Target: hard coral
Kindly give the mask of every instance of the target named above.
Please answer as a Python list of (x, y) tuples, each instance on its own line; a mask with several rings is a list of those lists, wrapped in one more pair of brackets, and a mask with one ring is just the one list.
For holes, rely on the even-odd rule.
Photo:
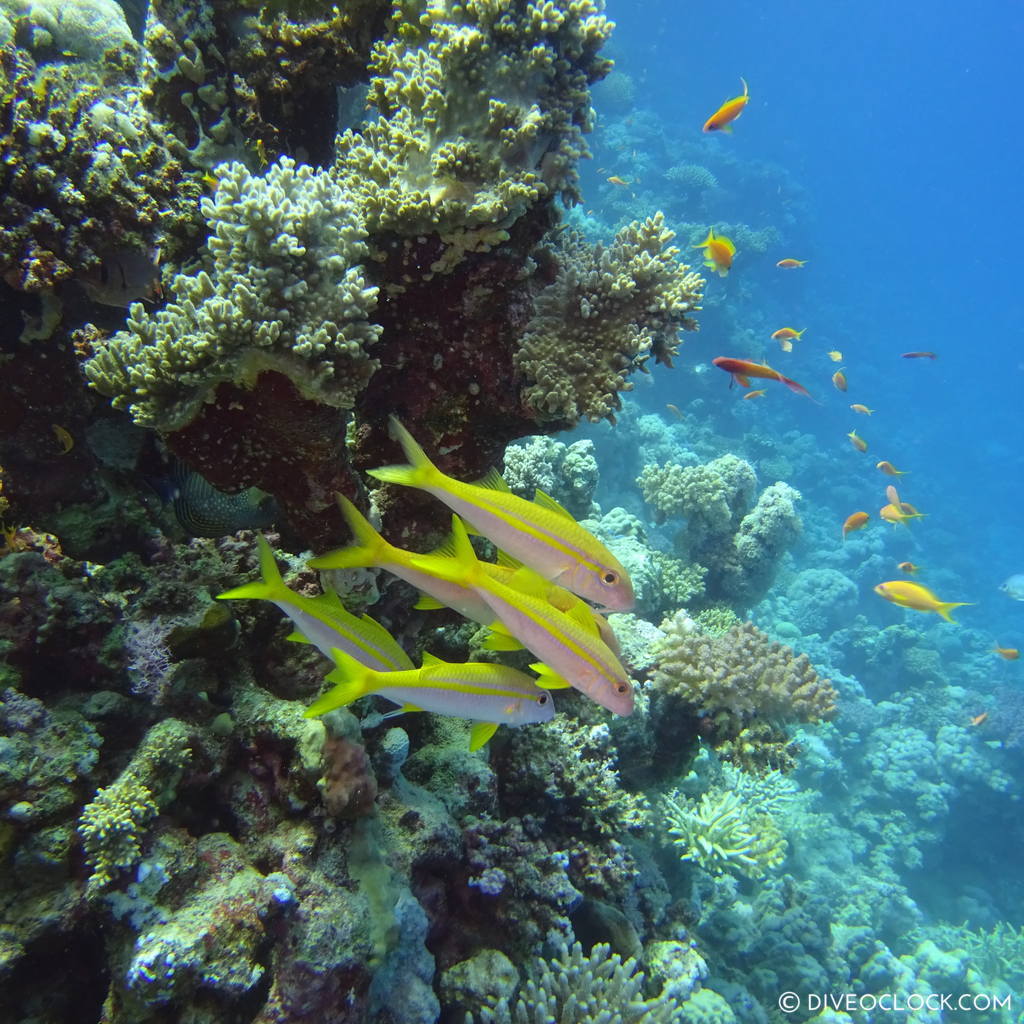
[(588, 245), (574, 233), (557, 240), (548, 255), (558, 263), (555, 279), (536, 299), (535, 312), (514, 356), (515, 367), (523, 381), (523, 400), (541, 422), (574, 424), (582, 416), (594, 421), (606, 418), (614, 422), (616, 410), (622, 407), (619, 393), (633, 388), (627, 377), (653, 357), (670, 366), (678, 348), (678, 331), (698, 329), (690, 314), (700, 308), (704, 280), (677, 261), (678, 250), (669, 244), (674, 236), (659, 213), (643, 222), (634, 222), (619, 231), (610, 247)]
[(742, 623), (715, 637), (703, 634), (682, 611), (662, 626), (665, 637), (659, 651), (653, 681), (656, 689), (705, 711), (723, 735), (735, 736), (744, 725), (756, 718), (775, 723), (821, 720), (832, 716), (837, 695), (829, 681), (820, 679), (805, 655), (794, 656), (792, 649), (773, 642), (750, 622)]

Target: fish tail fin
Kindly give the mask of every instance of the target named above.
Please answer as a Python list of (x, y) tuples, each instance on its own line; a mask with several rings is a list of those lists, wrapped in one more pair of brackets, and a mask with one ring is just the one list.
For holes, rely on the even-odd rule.
[(216, 596), (220, 599), (251, 599), (274, 600), (283, 594), (293, 596), (285, 583), (277, 566), (271, 546), (262, 535), (257, 535), (257, 541), (262, 579), (229, 590)]
[(798, 340), (802, 338), (803, 334), (806, 332), (807, 328), (805, 328), (797, 332), (795, 332), (795, 336)]
[(805, 388), (797, 382), (785, 376), (780, 374), (779, 379), (783, 383), (792, 391), (798, 394), (811, 398), (812, 401), (815, 401), (806, 388)]
[(741, 75), (741, 82), (743, 86), (743, 96), (748, 97), (749, 95), (749, 91), (747, 83), (745, 79)]
[(332, 655), (336, 668), (325, 677), (328, 682), (334, 682), (335, 686), (306, 709), (303, 717), (312, 718), (351, 703), (370, 692), (369, 688), (376, 675), (373, 670), (369, 669), (341, 650), (333, 647)]
[(938, 613), (948, 622), (956, 624), (956, 620), (953, 619), (950, 613), (952, 609), (963, 606), (967, 606), (973, 604), (972, 602), (941, 602), (937, 609)]
[(392, 547), (380, 534), (345, 495), (337, 494), (337, 501), (354, 539), (354, 543), (313, 559), (308, 563), (311, 568), (318, 569), (360, 568), (380, 565)]
[(406, 457), (410, 461), (405, 465), (390, 465), (368, 471), (370, 476), (383, 482), (422, 488), (433, 485), (443, 478), (443, 474), (432, 462), (410, 433), (393, 415), (389, 420), (391, 434), (400, 444)]
[[(693, 248), (705, 248), (715, 239), (713, 226), (712, 228), (710, 228), (704, 241), (693, 246)], [(714, 266), (713, 261), (706, 265)]]
[(441, 579), (465, 585), (471, 585), (477, 579), (481, 577), (482, 569), (464, 524), (458, 516), (452, 515), (452, 533), (449, 539), (451, 554), (444, 556), (433, 555), (413, 556), (410, 560), (411, 565)]

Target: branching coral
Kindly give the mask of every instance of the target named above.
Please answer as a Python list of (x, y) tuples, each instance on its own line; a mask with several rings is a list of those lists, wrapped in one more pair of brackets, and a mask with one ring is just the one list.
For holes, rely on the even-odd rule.
[(657, 665), (653, 680), (656, 689), (705, 711), (723, 733), (735, 736), (744, 725), (756, 718), (776, 723), (823, 720), (833, 713), (837, 694), (829, 681), (820, 679), (805, 655), (795, 656), (790, 648), (773, 642), (750, 622), (735, 625), (719, 636), (710, 636), (697, 631), (694, 623), (682, 612), (662, 626), (665, 638), (657, 654)]
[[(503, 998), (492, 1008), (482, 1009), (476, 1018), (482, 1024), (546, 1024), (551, 1021), (567, 1024), (670, 1024), (679, 1009), (677, 1002), (666, 994), (650, 999), (643, 999), (644, 975), (632, 957), (623, 961), (618, 954), (611, 954), (608, 944), (596, 944), (585, 957), (581, 944), (577, 941), (569, 951), (563, 945), (558, 960), (540, 958), (535, 962), (533, 974), (523, 985), (514, 1004)], [(472, 1024), (472, 1018), (467, 1016), (467, 1024)]]
[(552, 253), (559, 263), (556, 278), (536, 299), (535, 311), (513, 360), (524, 382), (523, 400), (541, 421), (574, 423), (583, 416), (593, 421), (611, 419), (622, 404), (618, 392), (631, 390), (630, 373), (644, 367), (650, 356), (670, 366), (677, 350), (679, 330), (697, 330), (690, 314), (700, 308), (704, 280), (676, 260), (680, 250), (670, 245), (673, 236), (660, 213), (642, 222), (634, 222), (621, 229), (610, 246), (588, 246), (575, 233), (562, 238)]
[(718, 875), (729, 873), (758, 878), (784, 861), (787, 848), (786, 840), (770, 815), (754, 809), (756, 805), (743, 799), (739, 791), (722, 789), (704, 793), (699, 802), (688, 800), (677, 792), (664, 797), (661, 806), (675, 844), (680, 849), (680, 860), (695, 862), (711, 874)]
[(179, 773), (189, 756), (188, 732), (181, 722), (169, 718), (153, 727), (146, 736), (127, 768), (111, 785), (99, 791), (93, 801), (85, 807), (80, 820), (79, 829), (93, 873), (89, 881), (89, 889), (95, 893), (106, 887), (120, 871), (134, 866), (141, 855), (143, 837), (147, 824), (157, 815), (161, 801), (172, 795)]
[(248, 385), (264, 370), (275, 370), (289, 377), (303, 395), (338, 408), (348, 408), (377, 365), (363, 348), (376, 340), (380, 329), (367, 321), (375, 305), (377, 289), (367, 286), (358, 264), (364, 250), (362, 224), (350, 194), (327, 175), (283, 157), (264, 177), (253, 177), (240, 163), (225, 167), (214, 196), (202, 203), (210, 229), (211, 264), (193, 276), (177, 275), (172, 285), (177, 299), (151, 317), (140, 304), (133, 305), (126, 330), (99, 347), (84, 368), (92, 386), (112, 398), (114, 406), (129, 409), (137, 423), (170, 432), (189, 423), (220, 382)]
[(597, 55), (612, 29), (598, 0), (463, 0), (420, 0), (393, 5), (394, 34), (373, 47), (369, 99), (381, 116), (357, 131), (347, 130), (339, 138), (336, 171), (360, 197), (371, 232), (390, 230), (406, 235), (493, 225), (508, 226), (534, 203), (562, 192), (575, 198), (576, 161), (588, 152), (582, 138), (592, 122), (587, 85), (606, 74), (611, 63)]

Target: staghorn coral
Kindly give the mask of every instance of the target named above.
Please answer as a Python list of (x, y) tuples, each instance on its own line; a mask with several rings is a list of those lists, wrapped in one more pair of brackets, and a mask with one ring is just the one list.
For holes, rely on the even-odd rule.
[(778, 867), (785, 859), (787, 843), (771, 814), (755, 811), (756, 804), (748, 800), (737, 790), (718, 789), (703, 794), (698, 802), (682, 797), (677, 791), (662, 798), (661, 807), (681, 860), (694, 862), (713, 875), (731, 873), (755, 879), (763, 877), (770, 868)]
[(723, 736), (735, 737), (744, 726), (756, 718), (778, 723), (821, 720), (830, 717), (835, 708), (836, 692), (828, 680), (820, 679), (805, 655), (794, 656), (792, 649), (773, 642), (750, 622), (740, 623), (715, 638), (698, 631), (692, 620), (682, 612), (661, 626), (665, 637), (658, 651), (653, 683), (657, 690), (705, 711)]
[(678, 347), (678, 331), (698, 329), (690, 313), (700, 309), (704, 279), (677, 260), (679, 250), (669, 244), (674, 236), (659, 213), (643, 222), (635, 221), (620, 230), (610, 246), (587, 246), (576, 233), (563, 234), (552, 253), (558, 264), (555, 280), (536, 298), (534, 314), (514, 356), (514, 364), (523, 381), (523, 400), (541, 421), (573, 424), (582, 417), (595, 421), (606, 418), (614, 422), (616, 410), (622, 407), (618, 392), (632, 390), (629, 374), (644, 367), (652, 353), (657, 361), (671, 366)]
[[(619, 954), (611, 954), (608, 944), (598, 943), (585, 957), (581, 943), (575, 942), (570, 950), (559, 940), (558, 959), (539, 958), (534, 963), (531, 977), (524, 983), (514, 1004), (506, 998), (499, 999), (493, 1007), (482, 1008), (474, 1019), (480, 1024), (546, 1024), (552, 1020), (563, 1024), (630, 1024), (643, 1021), (647, 1024), (669, 1024), (680, 1010), (676, 1000), (666, 994), (650, 999), (643, 999), (644, 975), (632, 957), (623, 961)], [(473, 1016), (467, 1015), (466, 1024), (473, 1024)]]
[(168, 432), (188, 425), (221, 382), (251, 386), (262, 371), (274, 370), (290, 378), (302, 395), (335, 408), (348, 408), (377, 365), (363, 348), (377, 340), (380, 329), (369, 322), (378, 290), (367, 285), (357, 264), (363, 253), (363, 226), (349, 193), (324, 173), (282, 157), (263, 177), (254, 177), (238, 162), (222, 170), (215, 195), (201, 204), (210, 229), (208, 265), (194, 275), (177, 275), (171, 287), (177, 298), (152, 317), (141, 304), (133, 304), (126, 331), (97, 346), (84, 371), (92, 386), (112, 399), (114, 407), (128, 409), (136, 423)]
[[(393, 231), (408, 236), (426, 232), (450, 233), (490, 225), (508, 226), (536, 203), (560, 193), (576, 199), (576, 160), (588, 154), (582, 135), (591, 128), (588, 85), (606, 74), (611, 64), (597, 54), (612, 30), (598, 0), (575, 0), (571, 3), (528, 0), (421, 0), (393, 5), (393, 35), (372, 47), (369, 101), (381, 116), (356, 130), (345, 130), (338, 139), (335, 172), (358, 195), (372, 232)], [(481, 238), (473, 247), (489, 248), (490, 241)]]
[(89, 882), (89, 892), (97, 893), (106, 887), (118, 873), (135, 865), (141, 856), (141, 842), (146, 826), (156, 817), (161, 803), (172, 796), (181, 770), (189, 759), (189, 738), (187, 728), (178, 720), (168, 719), (150, 729), (127, 767), (111, 785), (100, 790), (82, 813), (79, 826), (87, 857), (93, 869)]

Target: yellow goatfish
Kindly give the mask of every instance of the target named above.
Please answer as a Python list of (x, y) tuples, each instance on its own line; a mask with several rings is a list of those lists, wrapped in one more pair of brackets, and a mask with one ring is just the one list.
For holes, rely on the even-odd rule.
[(507, 631), (572, 686), (617, 714), (628, 715), (633, 711), (634, 693), (628, 674), (612, 650), (594, 633), (592, 619), (583, 616), (587, 609), (580, 607), (564, 612), (554, 607), (546, 597), (550, 584), (526, 566), (517, 569), (507, 585), (493, 578), (478, 559), (462, 522), (453, 515), (454, 557), (423, 556), (413, 559), (413, 566), (475, 590), (490, 606)]
[[(415, 567), (412, 560), (422, 556), (390, 544), (345, 496), (338, 494), (337, 500), (355, 541), (352, 545), (315, 558), (307, 564), (313, 569), (326, 570), (366, 567), (379, 567), (399, 577), (422, 593), (414, 608), (421, 611), (449, 607), (467, 618), (487, 626), (493, 626), (497, 617), (486, 601), (472, 589), (438, 577)], [(607, 620), (578, 597), (557, 584), (549, 582), (547, 598), (557, 609), (568, 612), (576, 605), (582, 606), (593, 619), (595, 630), (614, 652), (619, 653), (618, 641)], [(500, 582), (507, 583), (519, 566), (481, 562), (483, 569)], [(453, 556), (454, 549), (450, 538), (429, 554), (439, 556)], [(516, 649), (517, 645), (505, 645), (502, 649)]]
[(629, 611), (636, 603), (628, 574), (612, 553), (555, 501), (538, 490), (532, 502), (511, 493), (495, 471), (476, 484), (460, 482), (440, 471), (396, 418), (391, 418), (392, 433), (399, 441), (411, 465), (384, 467), (369, 471), (371, 476), (384, 482), (420, 488), (436, 496), (502, 550), (548, 579), (602, 607), (614, 611)]
[(411, 659), (385, 628), (367, 615), (356, 617), (345, 609), (337, 595), (329, 591), (313, 599), (297, 593), (287, 587), (278, 569), (270, 546), (262, 536), (257, 536), (263, 581), (246, 584), (217, 595), (219, 600), (258, 599), (273, 602), (291, 619), (297, 631), (288, 638), (312, 643), (328, 658), (333, 660), (333, 649), (340, 649), (367, 667), (384, 671), (414, 668)]
[(397, 671), (372, 670), (337, 649), (333, 652), (336, 668), (325, 678), (336, 685), (303, 713), (306, 718), (318, 716), (374, 693), (401, 706), (403, 711), (425, 711), (476, 721), (471, 734), (470, 750), (476, 750), (488, 741), (500, 724), (518, 725), (549, 721), (555, 713), (552, 697), (542, 686), (557, 688), (567, 684), (543, 665), (530, 666), (542, 672), (539, 680), (504, 665), (487, 663), (448, 663), (424, 652), (422, 668)]
[(946, 621), (954, 622), (949, 612), (954, 608), (971, 604), (967, 602), (943, 602), (930, 590), (921, 584), (904, 580), (880, 583), (874, 587), (874, 592), (890, 602), (902, 607), (924, 612), (934, 612), (942, 616)]

